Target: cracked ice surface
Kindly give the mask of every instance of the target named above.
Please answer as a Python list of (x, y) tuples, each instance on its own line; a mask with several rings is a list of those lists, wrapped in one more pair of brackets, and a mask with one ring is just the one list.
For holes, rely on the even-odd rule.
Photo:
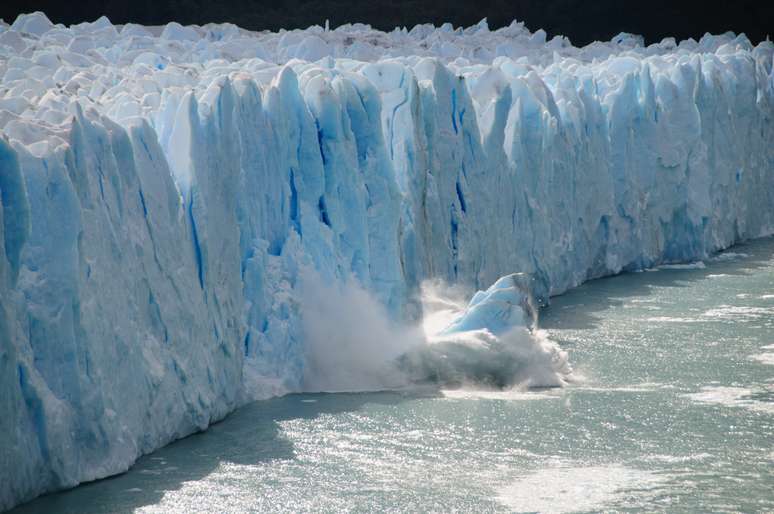
[(0, 509), (45, 492), (123, 471), (140, 455), (206, 426), (249, 399), (300, 389), (304, 379), (304, 342), (298, 293), (307, 270), (333, 286), (354, 282), (377, 301), (394, 321), (415, 320), (421, 315), (416, 295), (422, 281), (433, 278), (484, 290), (504, 274), (523, 272), (538, 303), (589, 278), (666, 263), (693, 262), (743, 239), (769, 234), (774, 230), (774, 82), (771, 41), (753, 47), (745, 37), (730, 34), (642, 47), (642, 39), (627, 34), (582, 48), (517, 23), (493, 32), (484, 23), (465, 29), (425, 26), (385, 33), (360, 25), (255, 34), (230, 25), (144, 27), (114, 26), (106, 19), (70, 27), (54, 25), (38, 12), (0, 26), (0, 433)]

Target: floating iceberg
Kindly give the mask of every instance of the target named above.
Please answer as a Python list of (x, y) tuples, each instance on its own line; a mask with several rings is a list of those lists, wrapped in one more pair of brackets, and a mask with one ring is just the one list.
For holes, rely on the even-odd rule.
[[(64, 28), (36, 12), (0, 26), (0, 433), (0, 509), (55, 489), (124, 471), (141, 454), (205, 427), (248, 400), (304, 389), (308, 360), (301, 290), (306, 269), (328, 284), (356, 283), (394, 322), (415, 323), (422, 317), (419, 288), (427, 278), (484, 290), (503, 276), (523, 272), (535, 304), (591, 278), (663, 264), (698, 261), (740, 240), (774, 233), (774, 44), (729, 34), (643, 46), (641, 38), (625, 34), (581, 48), (516, 23), (493, 32), (484, 22), (466, 29), (425, 25), (385, 33), (360, 25), (254, 34), (229, 24), (186, 27), (113, 26), (106, 18)], [(458, 322), (479, 329), (500, 317), (495, 304), (484, 302), (485, 309)]]

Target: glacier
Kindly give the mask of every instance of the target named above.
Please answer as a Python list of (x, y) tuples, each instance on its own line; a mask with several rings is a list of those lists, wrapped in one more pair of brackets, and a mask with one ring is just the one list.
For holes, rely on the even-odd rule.
[[(501, 363), (491, 353), (515, 337), (506, 368), (494, 370), (496, 385), (509, 385), (508, 373), (524, 374), (524, 358), (550, 364), (523, 378), (535, 385), (558, 385), (569, 368), (565, 357), (529, 324), (550, 297), (598, 276), (702, 259), (741, 240), (774, 234), (774, 45), (730, 33), (648, 45), (631, 33), (579, 48), (518, 23), (491, 31), (485, 21), (468, 28), (425, 25), (384, 33), (361, 24), (257, 34), (229, 24), (151, 27), (112, 24), (106, 18), (65, 28), (34, 12), (0, 25), (0, 433), (0, 510), (48, 492), (124, 471), (141, 455), (207, 426), (250, 400), (302, 390), (329, 389), (315, 365), (345, 365), (325, 358), (365, 346), (363, 357), (380, 352), (392, 326), (412, 326), (423, 318), (422, 286), (428, 279), (486, 291), (432, 337), (444, 342), (406, 349), (414, 373), (445, 362), (477, 361), (471, 372), (488, 374)], [(308, 348), (315, 329), (325, 336), (316, 354)], [(451, 381), (470, 378), (458, 368), (443, 371)], [(356, 325), (379, 309), (368, 331)], [(313, 318), (340, 320), (321, 330)]]

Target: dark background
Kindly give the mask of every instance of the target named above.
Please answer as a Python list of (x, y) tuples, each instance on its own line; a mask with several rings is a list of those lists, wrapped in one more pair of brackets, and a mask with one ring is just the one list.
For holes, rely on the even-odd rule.
[(437, 25), (447, 21), (457, 26), (470, 26), (486, 16), (492, 29), (508, 24), (514, 19), (525, 22), (532, 31), (542, 28), (551, 36), (558, 34), (568, 36), (575, 45), (583, 45), (595, 40), (606, 40), (623, 31), (644, 35), (647, 43), (656, 42), (667, 36), (675, 36), (678, 40), (690, 37), (698, 39), (706, 32), (717, 34), (730, 30), (739, 33), (744, 32), (755, 44), (774, 32), (774, 0), (640, 1), (606, 0), (296, 0), (0, 0), (0, 17), (11, 23), (19, 13), (43, 10), (53, 22), (69, 24), (93, 20), (104, 14), (115, 24), (133, 22), (148, 25), (160, 25), (174, 20), (186, 25), (228, 21), (252, 30), (288, 28), (304, 28), (314, 24), (323, 25), (326, 18), (330, 20), (331, 28), (347, 22), (364, 22), (381, 29), (431, 22)]

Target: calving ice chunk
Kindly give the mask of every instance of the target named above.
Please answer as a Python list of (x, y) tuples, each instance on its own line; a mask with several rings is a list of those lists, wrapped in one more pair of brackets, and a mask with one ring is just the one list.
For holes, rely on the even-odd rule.
[(499, 279), (487, 291), (478, 291), (472, 298), (465, 311), (452, 321), (440, 334), (446, 334), (485, 329), (496, 335), (504, 333), (515, 327), (531, 328), (537, 325), (537, 313), (529, 286), (529, 278), (523, 274), (510, 274)]
[[(523, 274), (513, 274), (501, 278), (486, 291), (478, 291), (464, 308), (445, 309), (448, 323), (438, 331), (426, 333), (427, 339), (409, 349), (399, 358), (400, 368), (414, 382), (431, 382), (446, 386), (461, 386), (481, 388), (544, 387), (555, 387), (563, 385), (573, 377), (567, 354), (537, 328), (537, 314), (529, 287), (530, 279)], [(433, 305), (440, 305), (435, 300), (424, 312), (433, 317)]]
[(299, 290), (305, 361), (303, 389), (307, 391), (372, 391), (430, 385), (437, 387), (463, 387), (489, 390), (534, 387), (557, 387), (572, 379), (572, 371), (565, 353), (537, 328), (537, 316), (529, 287), (529, 278), (522, 274), (514, 274), (503, 277), (487, 290), (476, 293), (468, 305), (462, 305), (453, 288), (436, 283), (423, 283), (421, 297), (424, 322), (420, 325), (391, 319), (385, 308), (355, 282), (327, 283), (309, 269), (302, 273)]
[[(537, 304), (590, 278), (670, 263), (695, 262), (742, 239), (774, 233), (774, 74), (774, 44), (731, 34), (646, 46), (631, 34), (580, 48), (517, 24), (491, 31), (485, 22), (466, 29), (425, 25), (384, 33), (361, 24), (257, 34), (228, 24), (184, 27), (113, 26), (106, 18), (65, 28), (34, 12), (0, 27), (0, 413), (0, 509), (45, 492), (124, 471), (138, 456), (209, 425), (248, 400), (300, 390), (363, 387), (361, 348), (379, 348), (390, 365), (413, 354), (415, 379), (500, 387), (562, 384), (569, 372), (566, 356), (534, 327), (530, 296)], [(454, 314), (438, 330), (413, 338), (424, 315), (421, 287), (429, 279), (482, 291), (468, 307), (441, 309)], [(311, 273), (335, 297), (366, 306), (374, 330), (350, 330), (343, 339), (330, 319), (355, 328), (359, 319), (331, 309), (305, 278)], [(414, 347), (384, 347), (392, 331), (412, 337)], [(391, 368), (377, 388), (401, 384)]]

